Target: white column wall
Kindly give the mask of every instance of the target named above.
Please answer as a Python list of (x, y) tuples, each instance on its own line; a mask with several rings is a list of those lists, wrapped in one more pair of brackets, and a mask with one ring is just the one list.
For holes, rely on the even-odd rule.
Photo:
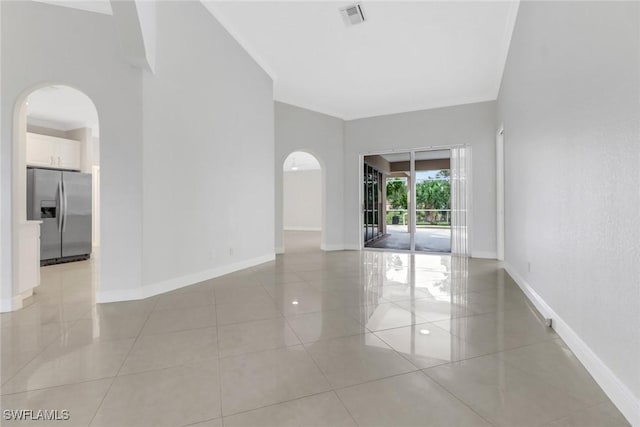
[(143, 274), (146, 295), (162, 292), (274, 259), (274, 248), (272, 226), (274, 219), (273, 164), (274, 148), (273, 81), (199, 2), (158, 2), (156, 6), (157, 26), (155, 74), (144, 74), (144, 189), (143, 193), (144, 227)]
[(323, 180), (322, 219), (322, 248), (326, 250), (339, 250), (344, 248), (344, 194), (343, 190), (344, 184), (344, 148), (343, 121), (337, 118), (279, 102), (275, 102), (275, 246), (277, 252), (282, 252), (283, 248), (282, 232), (283, 226), (283, 171), (282, 167), (285, 159), (293, 151), (305, 151), (315, 156), (321, 164)]
[(10, 2), (1, 2), (2, 14), (1, 36), (2, 92), (0, 156), (1, 193), (0, 216), (1, 273), (2, 302), (10, 301), (13, 295), (13, 261), (12, 253), (13, 203), (12, 199), (13, 183), (12, 171), (14, 112), (15, 105), (31, 90), (46, 84), (65, 84), (85, 92), (95, 104), (99, 115), (101, 131), (102, 191), (103, 216), (102, 220), (101, 291), (134, 290), (141, 285), (142, 145), (142, 90), (140, 70), (133, 68), (121, 61), (112, 19), (108, 16), (33, 2)]

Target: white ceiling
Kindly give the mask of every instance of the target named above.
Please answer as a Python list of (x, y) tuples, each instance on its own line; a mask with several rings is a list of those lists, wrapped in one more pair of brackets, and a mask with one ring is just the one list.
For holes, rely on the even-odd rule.
[[(484, 101), (496, 99), (518, 7), (518, 0), (470, 1), (437, 0), (425, 1), (366, 1), (362, 3), (367, 22), (347, 28), (338, 9), (354, 3), (347, 1), (228, 1), (202, 0), (202, 2), (275, 81), (274, 99), (350, 120), (358, 118)], [(42, 2), (101, 13), (112, 14), (109, 0), (36, 0)]]
[(99, 136), (99, 125), (97, 112), (93, 103), (84, 93), (67, 86), (49, 86), (35, 91), (27, 97), (27, 122), (32, 125), (48, 127), (64, 131), (85, 127), (91, 128), (94, 136)]
[(112, 10), (111, 5), (109, 0), (33, 0), (41, 3), (46, 3), (59, 6), (67, 7), (93, 12), (105, 14), (112, 15)]
[(346, 27), (338, 10), (352, 2), (320, 2), (316, 1), (274, 2), (220, 1), (203, 0), (204, 4), (275, 80), (275, 96), (277, 100), (348, 119), (484, 101), (496, 99), (518, 6), (517, 1), (446, 1), (396, 2), (364, 1), (363, 7), (367, 22), (350, 27)]
[(292, 153), (285, 159), (283, 167), (284, 172), (285, 171), (316, 170), (322, 169), (317, 159), (312, 155), (305, 152), (296, 151)]

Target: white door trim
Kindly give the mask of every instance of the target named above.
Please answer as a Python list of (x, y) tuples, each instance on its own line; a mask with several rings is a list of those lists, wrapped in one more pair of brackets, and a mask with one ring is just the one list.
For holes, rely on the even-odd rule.
[(497, 227), (496, 231), (497, 245), (497, 259), (504, 262), (505, 236), (504, 198), (504, 186), (505, 182), (504, 163), (504, 125), (502, 125), (496, 135), (496, 209)]

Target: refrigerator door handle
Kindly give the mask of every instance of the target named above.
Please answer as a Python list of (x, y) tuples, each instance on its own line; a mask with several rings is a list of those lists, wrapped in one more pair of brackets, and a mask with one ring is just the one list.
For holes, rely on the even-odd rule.
[(58, 181), (58, 196), (60, 205), (60, 209), (58, 213), (57, 212), (58, 222), (58, 231), (61, 232), (63, 231), (63, 219), (64, 203), (63, 198), (62, 181)]
[(67, 193), (64, 185), (64, 181), (61, 182), (63, 182), (62, 186), (64, 203), (64, 211), (63, 209), (64, 215), (64, 219), (62, 228), (62, 232), (64, 232), (66, 230), (67, 218)]

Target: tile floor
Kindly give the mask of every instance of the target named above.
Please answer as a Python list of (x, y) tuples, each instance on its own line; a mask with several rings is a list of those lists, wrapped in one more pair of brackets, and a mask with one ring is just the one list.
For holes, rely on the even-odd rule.
[[(416, 251), (432, 252), (440, 252), (447, 253), (451, 251), (451, 232), (449, 228), (417, 227), (415, 237), (415, 247)], [(410, 235), (407, 230), (407, 226), (397, 225), (387, 225), (386, 235), (365, 245), (368, 248), (386, 249), (390, 251), (396, 250), (403, 251), (410, 250)]]
[(483, 260), (461, 260), (442, 255), (415, 255), (375, 252), (320, 252), (318, 235), (288, 233), (287, 254), (272, 262), (143, 301), (94, 305), (92, 288), (98, 267), (89, 262), (44, 267), (41, 285), (31, 305), (19, 311), (1, 315), (1, 409), (69, 409), (71, 420), (51, 423), (58, 426), (465, 426), (626, 426), (626, 421), (555, 333), (546, 328), (517, 286), (495, 262)]

